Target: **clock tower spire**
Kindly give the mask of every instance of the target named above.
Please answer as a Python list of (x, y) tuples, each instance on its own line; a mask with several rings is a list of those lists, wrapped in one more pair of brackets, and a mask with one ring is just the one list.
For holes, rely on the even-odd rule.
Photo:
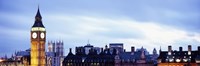
[(46, 36), (46, 30), (42, 22), (42, 17), (40, 13), (39, 6), (35, 17), (35, 21), (31, 29), (31, 33), (30, 31), (31, 35), (31, 66), (45, 66), (46, 61), (45, 60), (45, 50)]
[(39, 6), (38, 9), (37, 13), (35, 17), (35, 22), (33, 26), (31, 27), (44, 27), (44, 25), (42, 23), (42, 17), (40, 13)]

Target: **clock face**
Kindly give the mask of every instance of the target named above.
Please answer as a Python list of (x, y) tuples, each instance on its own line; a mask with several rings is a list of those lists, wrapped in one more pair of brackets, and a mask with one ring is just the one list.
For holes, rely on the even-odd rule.
[(35, 31), (32, 35), (32, 38), (35, 38), (33, 39), (37, 38), (37, 33)]
[(42, 32), (40, 35), (41, 38), (43, 39), (45, 36), (46, 35)]

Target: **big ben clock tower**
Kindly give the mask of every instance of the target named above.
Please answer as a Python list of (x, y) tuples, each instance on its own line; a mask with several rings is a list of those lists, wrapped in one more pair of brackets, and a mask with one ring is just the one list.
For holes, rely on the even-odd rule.
[(35, 17), (35, 21), (34, 24), (31, 29), (31, 66), (45, 66), (45, 49), (46, 35), (46, 31), (44, 25), (42, 23), (42, 18), (39, 10), (39, 6), (38, 9), (37, 13)]

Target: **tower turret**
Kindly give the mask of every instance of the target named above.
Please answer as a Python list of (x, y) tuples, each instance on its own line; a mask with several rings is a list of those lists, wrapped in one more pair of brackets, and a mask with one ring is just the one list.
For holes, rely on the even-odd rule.
[(31, 66), (46, 66), (45, 63), (46, 63), (45, 58), (45, 49), (46, 35), (46, 31), (44, 25), (42, 23), (42, 17), (40, 13), (39, 7), (38, 6), (38, 10), (35, 17), (35, 21), (31, 29)]

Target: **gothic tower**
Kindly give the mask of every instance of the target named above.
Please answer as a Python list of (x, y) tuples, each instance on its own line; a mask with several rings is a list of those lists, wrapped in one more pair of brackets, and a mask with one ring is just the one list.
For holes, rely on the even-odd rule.
[(35, 21), (34, 24), (31, 29), (31, 66), (45, 66), (45, 49), (46, 35), (46, 31), (44, 25), (42, 23), (42, 18), (40, 14), (39, 8), (38, 6), (38, 10), (37, 13), (35, 17)]

